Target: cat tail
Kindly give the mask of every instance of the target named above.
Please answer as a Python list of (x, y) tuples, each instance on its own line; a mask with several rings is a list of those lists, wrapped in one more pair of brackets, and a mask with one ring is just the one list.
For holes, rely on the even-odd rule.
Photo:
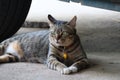
[(8, 46), (5, 51), (5, 54), (1, 55), (0, 58), (0, 63), (14, 62), (18, 62), (23, 56), (23, 51), (22, 51), (20, 43), (17, 41), (13, 41), (15, 42), (11, 42)]

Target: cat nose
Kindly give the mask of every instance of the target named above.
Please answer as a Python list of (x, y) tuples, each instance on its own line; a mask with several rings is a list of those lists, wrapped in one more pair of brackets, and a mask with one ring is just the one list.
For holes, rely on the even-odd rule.
[(56, 43), (59, 43), (59, 39), (62, 37), (60, 35), (56, 35)]
[(56, 35), (56, 40), (58, 41), (59, 40), (61, 36), (60, 35)]
[(55, 39), (55, 43), (59, 43), (59, 40)]

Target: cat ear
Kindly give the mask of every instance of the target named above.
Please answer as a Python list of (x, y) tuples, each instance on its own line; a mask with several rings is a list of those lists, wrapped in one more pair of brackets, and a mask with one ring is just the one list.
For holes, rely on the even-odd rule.
[(49, 21), (53, 24), (54, 24), (58, 21), (56, 19), (49, 14), (48, 17)]
[(74, 28), (75, 28), (76, 24), (77, 17), (75, 15), (69, 23), (68, 21), (68, 25), (69, 25)]

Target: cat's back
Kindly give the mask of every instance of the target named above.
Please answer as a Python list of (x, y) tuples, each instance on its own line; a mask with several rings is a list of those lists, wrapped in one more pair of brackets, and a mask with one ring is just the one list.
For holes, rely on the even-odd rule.
[(26, 43), (24, 44), (26, 44), (30, 42), (36, 42), (40, 40), (44, 41), (45, 40), (48, 38), (49, 30), (44, 30), (40, 31), (32, 32), (27, 33), (19, 34), (7, 39), (0, 43), (0, 44), (7, 45), (12, 42), (16, 40), (17, 40), (22, 44)]
[[(7, 39), (1, 43), (0, 44), (1, 44), (7, 47), (11, 42), (18, 41), (19, 42), (24, 53), (24, 58), (29, 59), (29, 61), (38, 59), (38, 58), (42, 57), (42, 60), (45, 60), (48, 52), (49, 42), (48, 38), (49, 36), (49, 30), (41, 30), (43, 31), (39, 31), (27, 33), (17, 35), (12, 37), (8, 39)], [(33, 59), (34, 58), (36, 59)]]
[(15, 36), (18, 37), (19, 40), (17, 40), (21, 43), (21, 47), (22, 45), (24, 52), (25, 50), (32, 51), (30, 50), (34, 51), (38, 51), (34, 49), (39, 49), (39, 51), (41, 47), (41, 49), (47, 47), (49, 43), (48, 37), (49, 35), (49, 31), (47, 30), (42, 30), (44, 31), (39, 31), (25, 34), (23, 34), (20, 36)]

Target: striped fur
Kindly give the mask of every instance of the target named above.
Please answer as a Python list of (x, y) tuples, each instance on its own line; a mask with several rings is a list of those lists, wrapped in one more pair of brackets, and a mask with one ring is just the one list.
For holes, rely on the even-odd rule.
[(48, 38), (49, 34), (49, 30), (44, 30), (42, 31), (32, 32), (18, 35), (10, 38), (6, 40), (1, 43), (0, 42), (1, 47), (0, 50), (0, 54), (3, 56), (7, 54), (7, 55), (9, 54), (18, 58), (19, 60), (20, 61), (27, 62), (25, 61), (30, 62), (45, 63), (46, 63), (46, 61), (48, 50), (49, 41)]
[(52, 25), (50, 29), (51, 33), (49, 36), (49, 41), (50, 41), (49, 45), (49, 49), (47, 63), (48, 67), (51, 69), (59, 71), (64, 74), (68, 74), (72, 73), (77, 72), (82, 69), (86, 68), (88, 65), (88, 61), (85, 53), (81, 45), (80, 39), (79, 38), (77, 34), (76, 33), (76, 28), (75, 30), (76, 22), (76, 18), (77, 20), (76, 16), (69, 22), (68, 23), (64, 22), (58, 21), (51, 16), (49, 16), (49, 20), (51, 21)]
[(70, 22), (62, 21), (57, 20), (50, 15), (48, 15), (48, 19), (49, 19), (51, 23), (50, 30), (46, 30), (34, 32), (27, 33), (15, 36), (8, 39), (0, 43), (0, 63), (13, 62), (24, 61), (31, 62), (46, 63), (49, 68), (55, 70), (56, 70), (64, 74), (68, 74), (72, 73), (77, 72), (82, 69), (87, 67), (88, 63), (88, 61), (85, 53), (81, 45), (80, 39), (76, 33), (76, 28), (75, 30), (77, 16), (76, 18), (76, 15)]

